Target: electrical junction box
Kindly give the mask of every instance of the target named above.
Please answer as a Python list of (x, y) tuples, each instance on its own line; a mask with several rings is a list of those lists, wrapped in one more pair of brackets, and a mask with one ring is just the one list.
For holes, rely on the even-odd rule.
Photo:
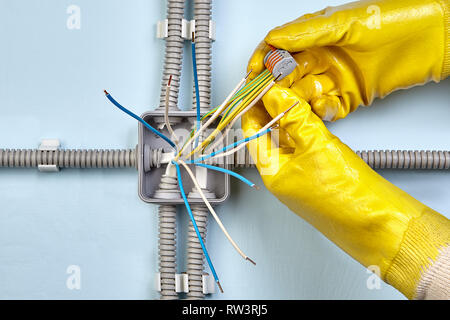
[[(159, 189), (159, 185), (162, 177), (166, 170), (167, 162), (171, 157), (166, 154), (174, 151), (165, 141), (155, 134), (139, 123), (138, 156), (139, 196), (144, 202), (158, 204), (183, 204), (183, 198), (171, 199), (165, 199), (155, 198), (155, 192)], [(229, 175), (212, 170), (206, 170), (206, 180), (207, 198), (211, 204), (217, 204), (226, 200), (230, 192), (230, 186)], [(173, 129), (178, 136), (180, 145), (183, 145), (196, 122), (196, 113), (192, 111), (170, 111), (169, 118)], [(171, 136), (164, 124), (164, 113), (160, 111), (145, 112), (141, 117), (148, 123), (159, 130), (167, 136)], [(183, 184), (186, 194), (189, 194), (195, 187), (189, 175), (181, 166)], [(214, 164), (228, 169), (229, 166), (227, 157), (223, 157), (220, 164)], [(198, 197), (189, 197), (190, 204), (203, 203), (202, 199)], [(190, 165), (191, 169), (194, 173), (197, 167)], [(160, 163), (163, 157), (166, 163)], [(210, 133), (212, 129), (209, 129), (205, 132)], [(214, 123), (210, 128), (215, 128)]]

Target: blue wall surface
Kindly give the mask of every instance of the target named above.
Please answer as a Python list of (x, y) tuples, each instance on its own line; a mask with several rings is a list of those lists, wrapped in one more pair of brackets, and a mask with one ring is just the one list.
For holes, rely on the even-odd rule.
[[(164, 41), (155, 38), (155, 22), (165, 18), (165, 1), (131, 0), (62, 0), (20, 1), (0, 0), (0, 148), (35, 148), (43, 138), (59, 138), (65, 148), (130, 148), (137, 144), (137, 123), (112, 107), (106, 100), (101, 90), (108, 89), (139, 114), (156, 106), (159, 100)], [(137, 174), (135, 170), (64, 170), (56, 174), (44, 174), (32, 169), (0, 169), (0, 299), (155, 299), (159, 295), (154, 289), (154, 275), (158, 268), (157, 227), (157, 207), (143, 203), (137, 196)], [(213, 221), (209, 223), (207, 244), (226, 292), (211, 296), (218, 299), (402, 299), (402, 295), (386, 284), (375, 290), (368, 290), (366, 283), (369, 276), (366, 270), (305, 222), (293, 214), (265, 189), (257, 192), (233, 181), (231, 198), (218, 208), (218, 213), (234, 238), (257, 263), (256, 267), (244, 262), (234, 251)], [(329, 129), (354, 149), (450, 149), (450, 79), (442, 82), (395, 93), (383, 100), (377, 100), (371, 108), (361, 108), (345, 120), (329, 125)], [(214, 1), (213, 8), (217, 29), (217, 39), (213, 45), (213, 104), (218, 104), (243, 75), (247, 61), (256, 45), (271, 28), (304, 14), (344, 2), (333, 0), (300, 1), (296, 0), (263, 1), (251, 0)], [(450, 172), (428, 171), (385, 171), (379, 173), (434, 209), (450, 217)], [(186, 42), (180, 104), (189, 109), (192, 97), (192, 77), (189, 46)], [(179, 272), (185, 271), (186, 212), (180, 207), (179, 256)], [(81, 269), (81, 290), (71, 290), (66, 287), (67, 269), (72, 264)], [(69, 30), (66, 25), (67, 9), (72, 4), (81, 8), (81, 29)], [(260, 185), (263, 185), (255, 168), (240, 171)], [(185, 16), (191, 19), (191, 9)]]

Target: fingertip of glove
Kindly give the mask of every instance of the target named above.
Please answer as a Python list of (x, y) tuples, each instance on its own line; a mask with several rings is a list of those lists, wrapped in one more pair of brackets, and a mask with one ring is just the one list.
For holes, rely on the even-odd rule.
[(247, 73), (248, 72), (252, 71), (248, 79), (253, 80), (259, 73), (263, 71), (265, 67), (264, 64), (264, 58), (266, 54), (270, 51), (270, 47), (263, 41), (258, 44), (258, 45), (254, 51), (248, 63), (247, 69)]

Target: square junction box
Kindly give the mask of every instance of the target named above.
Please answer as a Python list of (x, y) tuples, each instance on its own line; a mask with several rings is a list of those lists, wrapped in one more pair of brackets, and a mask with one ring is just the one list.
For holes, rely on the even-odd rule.
[[(162, 153), (170, 153), (174, 150), (161, 138), (149, 130), (139, 122), (138, 158), (139, 196), (144, 202), (158, 204), (183, 204), (183, 198), (173, 199), (165, 199), (155, 198), (155, 193), (159, 188), (162, 176), (165, 172), (167, 164), (161, 164), (160, 161)], [(223, 173), (212, 170), (200, 168), (207, 171), (206, 180), (207, 197), (210, 203), (217, 204), (226, 200), (230, 192), (230, 187), (229, 176)], [(172, 128), (180, 139), (180, 144), (182, 146), (196, 122), (196, 116), (195, 112), (189, 111), (171, 111), (169, 116)], [(169, 138), (170, 134), (164, 125), (164, 113), (160, 111), (151, 111), (143, 114), (142, 118), (153, 127), (159, 130)], [(187, 196), (195, 187), (188, 173), (181, 167), (183, 186)], [(213, 165), (225, 168), (229, 167), (227, 157), (222, 157), (220, 162)], [(188, 199), (190, 203), (203, 203), (202, 199), (193, 197)], [(191, 170), (195, 173), (196, 166), (190, 165)], [(210, 127), (215, 128), (214, 124)]]

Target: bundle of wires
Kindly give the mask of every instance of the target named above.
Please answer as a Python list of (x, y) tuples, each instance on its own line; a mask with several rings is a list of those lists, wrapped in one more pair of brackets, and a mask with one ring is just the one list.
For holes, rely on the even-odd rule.
[[(189, 156), (208, 146), (221, 132), (224, 128), (229, 127), (226, 133), (243, 114), (256, 104), (262, 97), (273, 85), (276, 80), (270, 72), (266, 69), (254, 79), (241, 88), (235, 89), (232, 93), (231, 97), (227, 98), (222, 105), (214, 108), (201, 117), (202, 122), (206, 119), (214, 120), (221, 116), (220, 120), (218, 125), (207, 138), (190, 153)], [(193, 129), (191, 132), (189, 137), (181, 148), (177, 158), (186, 150), (187, 146), (191, 143), (205, 130), (207, 126), (203, 126), (199, 129)], [(251, 73), (251, 70), (243, 80), (245, 81)], [(226, 135), (225, 133), (218, 142), (221, 142)]]

